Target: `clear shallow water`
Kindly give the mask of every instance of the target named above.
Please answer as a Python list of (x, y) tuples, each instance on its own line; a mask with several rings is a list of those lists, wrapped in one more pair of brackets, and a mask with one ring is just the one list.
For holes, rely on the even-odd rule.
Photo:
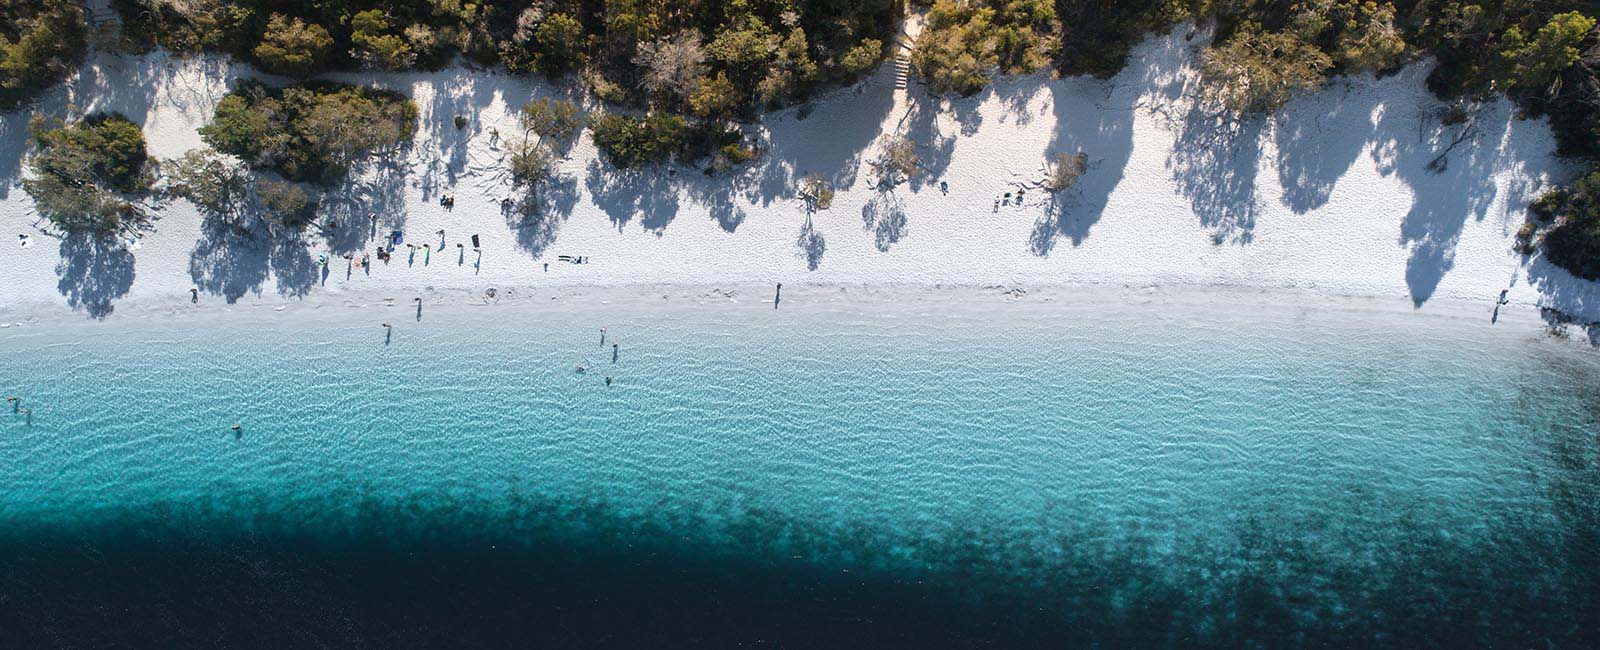
[[(168, 644), (491, 642), (511, 638), (591, 645), (771, 643), (784, 645), (1581, 646), (1595, 642), (1600, 580), (1600, 360), (1522, 329), (1472, 321), (1354, 310), (1148, 308), (1027, 304), (917, 305), (686, 305), (681, 303), (429, 308), (419, 323), (405, 307), (197, 316), (28, 328), (0, 333), (0, 389), (25, 396), (34, 416), (0, 419), (0, 626), (45, 640), (119, 638)], [(385, 346), (379, 321), (399, 325)]]

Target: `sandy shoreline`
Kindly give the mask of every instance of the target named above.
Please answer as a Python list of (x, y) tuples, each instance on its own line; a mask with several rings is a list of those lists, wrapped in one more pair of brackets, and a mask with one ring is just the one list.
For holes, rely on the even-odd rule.
[[(1542, 306), (1600, 322), (1600, 283), (1579, 281), (1537, 257), (1527, 260), (1510, 249), (1528, 202), (1568, 172), (1543, 121), (1516, 120), (1507, 102), (1485, 106), (1463, 138), (1438, 122), (1439, 104), (1424, 89), (1425, 62), (1388, 77), (1341, 79), (1239, 132), (1221, 132), (1187, 110), (1199, 40), (1176, 31), (1139, 45), (1124, 72), (1113, 79), (1009, 77), (973, 98), (932, 98), (920, 89), (894, 90), (891, 69), (747, 127), (764, 144), (763, 156), (741, 172), (710, 177), (683, 165), (623, 174), (604, 164), (586, 133), (560, 163), (549, 215), (530, 223), (506, 218), (498, 203), (510, 190), (501, 135), (515, 132), (518, 106), (530, 98), (569, 92), (545, 81), (457, 67), (427, 73), (335, 75), (338, 80), (393, 89), (411, 96), (422, 112), (416, 137), (401, 159), (366, 170), (323, 196), (325, 218), (374, 224), (337, 236), (311, 232), (304, 241), (242, 240), (207, 231), (194, 207), (179, 199), (161, 210), (153, 231), (132, 245), (96, 252), (45, 234), (21, 185), (29, 111), (0, 112), (0, 227), (8, 238), (31, 233), (32, 245), (0, 253), (0, 320), (122, 319), (188, 308), (189, 290), (198, 287), (203, 308), (236, 300), (232, 309), (291, 312), (388, 296), (408, 300), (421, 291), (468, 301), (490, 287), (522, 295), (648, 294), (663, 286), (683, 296), (738, 289), (740, 300), (768, 300), (771, 287), (865, 287), (878, 294), (953, 299), (942, 287), (1025, 289), (1028, 302), (1093, 288), (1152, 287), (1169, 295), (1264, 293), (1311, 309), (1357, 297), (1411, 311), (1489, 313), (1503, 290), (1510, 310), (1536, 320)], [(40, 112), (116, 111), (143, 125), (152, 156), (171, 159), (202, 145), (197, 133), (232, 82), (256, 74), (249, 67), (214, 57), (175, 59), (159, 54), (91, 56), (77, 76), (35, 106)], [(884, 192), (870, 170), (886, 136), (897, 132), (918, 141), (925, 175)], [(1083, 150), (1092, 162), (1074, 190), (1054, 197), (1036, 187), (1047, 152)], [(395, 229), (420, 248), (408, 263), (405, 247), (369, 274), (350, 268), (341, 254), (369, 252)], [(822, 173), (839, 191), (832, 208), (807, 217), (793, 187), (809, 173)], [(479, 234), (484, 256), (456, 246)], [(592, 264), (561, 264), (558, 255), (585, 255)], [(1458, 138), (1443, 171), (1431, 163)], [(443, 194), (459, 197), (453, 211), (437, 204)]]
[[(1152, 319), (1211, 318), (1248, 322), (1252, 312), (1291, 312), (1306, 316), (1335, 318), (1349, 314), (1401, 320), (1394, 323), (1450, 323), (1457, 327), (1483, 326), (1535, 334), (1550, 327), (1539, 311), (1526, 305), (1506, 305), (1496, 314), (1494, 302), (1441, 299), (1419, 311), (1403, 298), (1335, 294), (1320, 290), (1198, 285), (1180, 286), (1090, 284), (946, 286), (784, 283), (777, 309), (796, 318), (902, 311), (932, 317), (953, 313), (1019, 313), (1081, 316), (1145, 313)], [(269, 326), (272, 322), (314, 324), (330, 320), (348, 322), (353, 318), (408, 324), (414, 320), (414, 298), (423, 298), (423, 319), (432, 323), (468, 314), (511, 313), (532, 309), (581, 320), (608, 312), (636, 314), (712, 310), (735, 316), (739, 313), (772, 311), (775, 285), (730, 283), (716, 286), (667, 285), (565, 286), (488, 286), (478, 289), (432, 288), (417, 290), (374, 289), (316, 293), (290, 302), (267, 298), (230, 303), (208, 297), (194, 304), (187, 298), (132, 300), (119, 307), (116, 317), (98, 322), (64, 306), (0, 307), (0, 332), (21, 335), (53, 329), (91, 330), (127, 324), (214, 320), (230, 325)], [(1581, 326), (1569, 331), (1580, 341), (1588, 334)]]

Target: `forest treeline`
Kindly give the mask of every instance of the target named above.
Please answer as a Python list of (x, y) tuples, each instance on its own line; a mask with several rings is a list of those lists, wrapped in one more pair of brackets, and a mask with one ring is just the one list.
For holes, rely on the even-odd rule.
[[(713, 156), (715, 168), (736, 165), (754, 154), (727, 125), (806, 98), (819, 89), (858, 79), (891, 53), (905, 6), (894, 0), (521, 0), (112, 0), (125, 28), (113, 40), (123, 49), (229, 53), (272, 73), (305, 80), (327, 71), (360, 68), (399, 70), (439, 68), (460, 59), (522, 73), (577, 79), (597, 100), (644, 116), (601, 115), (589, 122), (608, 158), (620, 167)], [(975, 94), (997, 75), (1047, 71), (1108, 77), (1123, 69), (1130, 48), (1146, 35), (1186, 22), (1215, 25), (1215, 38), (1201, 56), (1204, 99), (1221, 112), (1241, 116), (1272, 113), (1296, 93), (1314, 89), (1334, 75), (1361, 73), (1385, 74), (1427, 56), (1437, 61), (1426, 83), (1449, 107), (1446, 122), (1467, 122), (1477, 106), (1504, 94), (1526, 115), (1549, 117), (1562, 155), (1600, 161), (1600, 55), (1595, 28), (1600, 2), (1572, 0), (959, 0), (914, 1), (928, 13), (926, 27), (910, 54), (913, 72), (935, 93)], [(0, 0), (0, 102), (14, 104), (68, 74), (91, 34), (81, 8), (70, 0)], [(1587, 278), (1600, 278), (1600, 175), (1592, 174), (1539, 200), (1523, 239), (1544, 241), (1551, 260)]]

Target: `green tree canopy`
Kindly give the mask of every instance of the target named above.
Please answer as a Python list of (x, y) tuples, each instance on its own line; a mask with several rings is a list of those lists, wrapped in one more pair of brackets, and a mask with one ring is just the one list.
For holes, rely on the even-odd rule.
[(14, 106), (35, 91), (63, 77), (85, 48), (85, 30), (83, 16), (78, 4), (69, 0), (0, 0), (0, 107)]
[(274, 170), (290, 180), (331, 183), (343, 177), (353, 164), (379, 152), (407, 144), (415, 128), (417, 110), (412, 102), (396, 93), (336, 84), (316, 83), (277, 89), (249, 82), (243, 83), (218, 104), (212, 123), (198, 129), (203, 140), (218, 151), (239, 157), (254, 168)]
[(1286, 102), (1295, 92), (1315, 89), (1324, 82), (1324, 73), (1332, 64), (1329, 56), (1290, 32), (1268, 32), (1257, 23), (1246, 21), (1222, 42), (1206, 49), (1202, 56), (1202, 73), (1206, 82), (1207, 99), (1227, 111), (1237, 114), (1249, 112), (1272, 112)]
[(293, 76), (307, 76), (323, 70), (334, 42), (327, 30), (320, 25), (306, 22), (297, 17), (290, 18), (280, 14), (272, 14), (261, 41), (252, 51), (255, 57), (268, 72)]
[(150, 190), (154, 180), (154, 172), (140, 127), (119, 114), (95, 114), (73, 123), (36, 117), (30, 122), (34, 148), (28, 159), (29, 176), (23, 179), (23, 188), (32, 197), (39, 213), (65, 232), (108, 236), (130, 232), (143, 226), (149, 219), (136, 201)]

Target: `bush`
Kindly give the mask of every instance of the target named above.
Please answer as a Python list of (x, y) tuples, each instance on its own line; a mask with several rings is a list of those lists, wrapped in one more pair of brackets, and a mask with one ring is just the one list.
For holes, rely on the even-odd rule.
[(1266, 31), (1259, 24), (1246, 21), (1224, 41), (1207, 49), (1202, 56), (1202, 72), (1207, 84), (1206, 93), (1209, 100), (1224, 110), (1237, 114), (1252, 112), (1270, 113), (1286, 103), (1295, 92), (1315, 89), (1324, 82), (1324, 73), (1331, 65), (1330, 56), (1291, 33)]
[(806, 205), (808, 212), (812, 212), (829, 209), (835, 195), (835, 191), (821, 174), (813, 172), (805, 177), (800, 185), (799, 194)]
[(308, 76), (322, 71), (334, 42), (327, 30), (320, 25), (313, 23), (308, 24), (299, 18), (290, 18), (273, 13), (261, 41), (252, 51), (257, 61), (269, 72), (292, 76)]
[(130, 232), (146, 225), (148, 218), (135, 199), (148, 193), (155, 179), (140, 127), (118, 114), (94, 114), (72, 124), (36, 117), (29, 123), (35, 149), (27, 160), (31, 176), (22, 181), (23, 188), (33, 199), (40, 214), (64, 232), (109, 236)]
[(85, 29), (83, 16), (78, 4), (69, 0), (12, 0), (0, 3), (0, 108), (15, 106), (34, 92), (64, 77), (71, 69), (85, 47)]
[(938, 0), (929, 16), (927, 27), (918, 39), (911, 56), (912, 68), (928, 82), (930, 89), (937, 93), (952, 92), (970, 96), (988, 85), (992, 72), (999, 71), (1015, 74), (1036, 71), (1046, 66), (1058, 42), (1058, 24), (1053, 4), (1039, 0), (1017, 0), (1010, 2), (979, 0), (959, 3), (952, 0)]
[(261, 177), (254, 180), (254, 191), (262, 209), (262, 216), (269, 224), (294, 228), (302, 227), (310, 222), (315, 213), (316, 204), (299, 184)]
[(1085, 153), (1068, 154), (1064, 152), (1056, 152), (1050, 156), (1047, 165), (1048, 175), (1043, 185), (1045, 189), (1054, 192), (1064, 191), (1072, 187), (1087, 168), (1087, 158)]
[(618, 114), (605, 114), (593, 120), (591, 126), (592, 136), (596, 145), (612, 164), (620, 168), (632, 168), (667, 161), (684, 149), (689, 140), (690, 130), (684, 118), (655, 112), (642, 120)]
[(581, 125), (578, 115), (578, 106), (570, 101), (555, 99), (543, 98), (527, 102), (522, 108), (521, 121), (525, 130), (537, 135), (542, 140), (564, 141), (570, 139), (577, 131)]
[(1557, 224), (1545, 234), (1544, 243), (1548, 260), (1584, 279), (1600, 281), (1600, 171), (1589, 174), (1563, 191), (1548, 193), (1535, 203), (1538, 213), (1553, 214)]
[(397, 93), (335, 84), (317, 83), (277, 89), (246, 81), (218, 103), (212, 123), (198, 129), (203, 140), (218, 151), (238, 157), (254, 168), (274, 170), (290, 180), (329, 183), (343, 178), (353, 164), (379, 151), (396, 148), (409, 141), (415, 126), (417, 110), (412, 102)]

